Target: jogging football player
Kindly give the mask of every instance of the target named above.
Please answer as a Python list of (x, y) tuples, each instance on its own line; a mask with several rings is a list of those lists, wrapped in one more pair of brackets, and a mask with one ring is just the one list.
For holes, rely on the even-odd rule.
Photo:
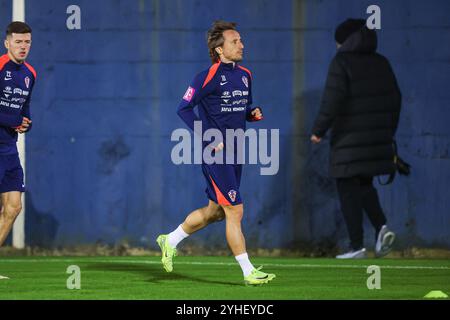
[(30, 51), (31, 43), (31, 28), (23, 22), (13, 22), (7, 26), (5, 44), (8, 53), (0, 56), (0, 160), (0, 191), (1, 197), (0, 226), (0, 246), (3, 244), (22, 208), (21, 195), (25, 190), (24, 177), (16, 144), (18, 135), (27, 132), (31, 129), (30, 100), (36, 77), (36, 73), (32, 66), (25, 61)]
[[(226, 129), (245, 129), (247, 121), (257, 121), (262, 119), (262, 113), (260, 108), (251, 108), (252, 100), (252, 94), (251, 90), (252, 78), (251, 72), (238, 64), (242, 59), (244, 46), (234, 23), (222, 21), (216, 21), (208, 32), (207, 39), (209, 51), (213, 64), (210, 68), (198, 74), (188, 88), (178, 108), (178, 114), (189, 127), (194, 130), (194, 121), (201, 121), (203, 130), (212, 129), (219, 129), (226, 138)], [(226, 219), (226, 239), (231, 250), (243, 272), (245, 285), (258, 285), (270, 282), (276, 275), (260, 271), (261, 267), (257, 269), (251, 264), (246, 250), (245, 239), (241, 229), (241, 222), (244, 210), (239, 190), (242, 168), (242, 164), (215, 163), (207, 164), (203, 161), (202, 170), (207, 186), (206, 192), (209, 202), (207, 206), (195, 210), (189, 214), (181, 225), (169, 234), (158, 236), (157, 240), (162, 252), (162, 264), (167, 273), (173, 270), (173, 258), (177, 252), (176, 247), (183, 239), (214, 222)], [(227, 152), (227, 141), (217, 143), (214, 152)], [(193, 112), (194, 106), (198, 106), (199, 117)], [(204, 143), (203, 148), (208, 146)], [(235, 154), (230, 155), (235, 158)]]

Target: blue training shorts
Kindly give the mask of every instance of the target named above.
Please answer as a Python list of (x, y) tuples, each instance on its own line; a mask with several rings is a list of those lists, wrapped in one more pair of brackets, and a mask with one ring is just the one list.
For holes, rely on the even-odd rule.
[(242, 165), (224, 164), (212, 164), (210, 165), (202, 164), (202, 170), (207, 183), (206, 193), (208, 198), (220, 205), (237, 205), (242, 203), (241, 196), (239, 190), (242, 171)]
[(18, 154), (13, 155), (0, 155), (0, 193), (15, 191), (24, 192), (25, 190), (23, 169), (22, 168)]

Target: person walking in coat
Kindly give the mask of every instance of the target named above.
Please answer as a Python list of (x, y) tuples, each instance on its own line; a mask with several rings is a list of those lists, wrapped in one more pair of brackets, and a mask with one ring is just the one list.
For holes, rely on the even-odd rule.
[(364, 19), (347, 19), (336, 28), (335, 35), (338, 50), (330, 65), (319, 112), (313, 126), (311, 140), (315, 144), (320, 143), (327, 131), (331, 129), (330, 142), (331, 147), (330, 160), (330, 175), (336, 180), (341, 208), (350, 238), (350, 251), (335, 257), (342, 259), (366, 258), (367, 254), (363, 239), (363, 212), (365, 211), (375, 230), (376, 241), (375, 246), (375, 257), (382, 257), (389, 253), (396, 235), (386, 227), (387, 221), (380, 204), (377, 192), (373, 184), (373, 177), (381, 175), (388, 175), (395, 172), (393, 140), (398, 125), (401, 106), (401, 94), (393, 71), (387, 58), (376, 52), (377, 44), (376, 32), (367, 28)]

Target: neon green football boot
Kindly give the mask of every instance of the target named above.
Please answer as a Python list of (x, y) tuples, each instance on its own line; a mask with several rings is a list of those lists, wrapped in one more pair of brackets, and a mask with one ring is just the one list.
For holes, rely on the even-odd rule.
[(164, 268), (166, 272), (172, 272), (173, 270), (173, 263), (172, 261), (173, 257), (177, 256), (177, 250), (168, 243), (168, 235), (159, 235), (156, 241), (160, 247), (161, 249), (162, 254), (162, 258), (161, 260)]
[(276, 276), (275, 274), (271, 274), (260, 271), (262, 268), (262, 266), (258, 267), (260, 268), (254, 269), (251, 273), (251, 274), (246, 277), (244, 277), (245, 284), (248, 285), (260, 285), (265, 284), (274, 279)]

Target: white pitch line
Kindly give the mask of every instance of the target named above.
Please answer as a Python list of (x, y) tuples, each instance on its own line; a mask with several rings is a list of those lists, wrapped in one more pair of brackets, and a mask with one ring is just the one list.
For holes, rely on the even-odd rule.
[[(366, 268), (370, 265), (329, 265), (307, 264), (285, 264), (263, 263), (264, 266), (275, 267), (301, 268)], [(450, 270), (450, 267), (442, 266), (433, 267), (431, 266), (382, 266), (381, 264), (380, 268), (393, 269), (423, 269)], [(234, 263), (208, 262), (175, 262), (175, 264), (194, 265), (217, 265), (234, 266), (238, 264)], [(110, 260), (107, 262), (114, 262), (112, 263), (121, 262), (137, 263), (150, 264), (160, 264), (160, 261), (142, 261), (134, 260), (124, 261)]]
[[(85, 263), (120, 263), (143, 264), (160, 264), (160, 261), (130, 260), (83, 260), (81, 257), (81, 261), (75, 258), (73, 259), (28, 259), (24, 260), (18, 259), (0, 259), (0, 263), (5, 262), (19, 263), (20, 262), (67, 262), (74, 263), (72, 262)], [(261, 263), (265, 266), (271, 267), (304, 268), (366, 268), (370, 265), (352, 265), (338, 264), (332, 265), (310, 264), (287, 264), (265, 263)], [(450, 266), (401, 266), (383, 265), (379, 265), (380, 268), (385, 269), (400, 269), (433, 270), (450, 270)], [(230, 266), (235, 266), (237, 263), (213, 262), (192, 262), (180, 261), (174, 263), (178, 265), (207, 265)], [(377, 265), (375, 263), (371, 265)]]

